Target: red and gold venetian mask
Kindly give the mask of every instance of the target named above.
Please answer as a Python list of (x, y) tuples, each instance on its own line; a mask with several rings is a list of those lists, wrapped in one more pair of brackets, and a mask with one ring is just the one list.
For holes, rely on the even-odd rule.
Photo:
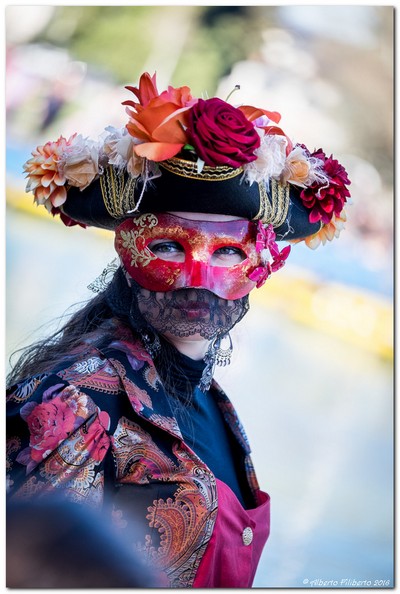
[(219, 297), (229, 300), (238, 299), (248, 294), (257, 284), (247, 276), (260, 264), (260, 254), (256, 248), (257, 226), (255, 222), (244, 219), (239, 219), (223, 221), (193, 220), (166, 213), (147, 213), (134, 218), (127, 219), (116, 228), (115, 247), (126, 270), (131, 277), (144, 288), (156, 292), (165, 292), (183, 288), (200, 287), (211, 291)]

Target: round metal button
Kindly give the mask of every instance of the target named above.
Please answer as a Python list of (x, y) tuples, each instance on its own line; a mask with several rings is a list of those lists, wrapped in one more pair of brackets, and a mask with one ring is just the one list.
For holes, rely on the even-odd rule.
[(250, 527), (246, 527), (243, 531), (242, 535), (242, 539), (245, 546), (247, 546), (251, 544), (253, 539), (253, 532), (251, 528)]

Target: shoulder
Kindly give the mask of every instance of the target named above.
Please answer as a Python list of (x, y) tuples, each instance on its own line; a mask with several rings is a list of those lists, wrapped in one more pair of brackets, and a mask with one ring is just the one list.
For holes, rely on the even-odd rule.
[(7, 390), (7, 454), (9, 458), (8, 464), (13, 473), (13, 480), (18, 483), (16, 477), (21, 468), (27, 475), (37, 468), (43, 468), (38, 472), (52, 473), (56, 466), (61, 473), (60, 464), (67, 474), (87, 464), (97, 465), (103, 460), (111, 444), (110, 434), (116, 421), (123, 412), (125, 398), (115, 397), (122, 389), (119, 373), (106, 355), (92, 348), (85, 356), (71, 357), (56, 369), (27, 378)]
[[(61, 378), (57, 374), (49, 373), (29, 378), (9, 390), (7, 396), (7, 449), (8, 463), (10, 470), (14, 469), (16, 473), (13, 479), (17, 486), (19, 469), (25, 469), (23, 475), (30, 473), (43, 462), (50, 466), (53, 459), (57, 468), (74, 454), (74, 463), (77, 468), (81, 462), (75, 460), (85, 449), (93, 460), (102, 460), (109, 446), (108, 432), (110, 427), (110, 416), (107, 411), (101, 410), (93, 398), (79, 387)], [(62, 444), (65, 450), (69, 447), (68, 453), (57, 458), (51, 456)], [(75, 450), (71, 443), (80, 444)]]
[(92, 344), (90, 340), (85, 340), (71, 352), (60, 358), (57, 367), (50, 368), (38, 374), (21, 379), (7, 389), (7, 403), (21, 404), (32, 397), (40, 397), (44, 391), (60, 389), (68, 385), (115, 393), (119, 391), (121, 382), (121, 377), (125, 377), (128, 368), (130, 373), (140, 370), (146, 364), (152, 364), (151, 360), (138, 339), (135, 339), (122, 328), (121, 332), (116, 334), (114, 338), (109, 340), (104, 348), (98, 348)]
[[(23, 379), (8, 389), (6, 397), (8, 422), (13, 419), (30, 423), (33, 415), (42, 414), (54, 415), (57, 421), (70, 410), (83, 419), (88, 418), (99, 410), (106, 411), (111, 420), (111, 429), (121, 415), (128, 414), (133, 404), (135, 409), (141, 410), (144, 405), (151, 405), (148, 390), (157, 388), (158, 376), (150, 358), (139, 341), (130, 340), (123, 336), (108, 343), (106, 348), (100, 350), (95, 347), (86, 348), (85, 353), (81, 351), (69, 356), (56, 369)], [(75, 425), (81, 420), (76, 418)]]
[[(57, 393), (67, 390), (71, 393), (80, 386), (85, 384), (85, 380), (107, 375), (115, 381), (118, 381), (116, 372), (110, 365), (107, 358), (94, 350), (92, 350), (84, 356), (80, 355), (71, 355), (65, 358), (62, 364), (58, 365), (58, 367), (23, 379), (8, 388), (6, 398), (8, 406), (22, 406), (29, 400), (39, 401), (53, 398)], [(114, 383), (110, 380), (110, 386)]]

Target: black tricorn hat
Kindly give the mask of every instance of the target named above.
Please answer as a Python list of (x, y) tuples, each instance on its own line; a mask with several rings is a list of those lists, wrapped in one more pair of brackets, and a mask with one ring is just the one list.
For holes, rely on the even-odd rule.
[(98, 143), (76, 134), (38, 147), (24, 166), (28, 178), (27, 191), (32, 191), (38, 204), (44, 205), (53, 214), (59, 214), (66, 225), (80, 224), (113, 230), (125, 219), (146, 212), (190, 212), (231, 215), (272, 225), (277, 240), (297, 241), (304, 239), (311, 248), (338, 235), (346, 220), (344, 205), (350, 195), (346, 186), (350, 183), (345, 170), (332, 155), (328, 158), (320, 148), (312, 153), (302, 144), (294, 144), (278, 126), (281, 114), (245, 105), (237, 108), (218, 98), (194, 99), (188, 87), (174, 88), (170, 86), (163, 93), (158, 93), (155, 76), (143, 73), (138, 87), (127, 87), (136, 97), (135, 101), (124, 101), (130, 118), (124, 129), (106, 127), (108, 133)]
[(83, 190), (73, 187), (68, 188), (67, 199), (61, 208), (62, 212), (76, 222), (90, 226), (114, 230), (125, 218), (146, 212), (169, 212), (174, 211), (195, 212), (232, 215), (273, 225), (277, 240), (288, 240), (301, 239), (317, 233), (321, 227), (321, 222), (311, 223), (309, 219), (309, 212), (301, 201), (299, 189), (290, 184), (284, 184), (272, 179), (267, 186), (265, 181), (249, 183), (243, 176), (243, 169), (226, 166), (212, 167), (205, 166), (201, 172), (197, 172), (196, 163), (179, 158), (173, 158), (159, 164), (159, 175), (144, 183), (141, 179), (135, 179), (111, 166), (107, 167), (102, 175)]

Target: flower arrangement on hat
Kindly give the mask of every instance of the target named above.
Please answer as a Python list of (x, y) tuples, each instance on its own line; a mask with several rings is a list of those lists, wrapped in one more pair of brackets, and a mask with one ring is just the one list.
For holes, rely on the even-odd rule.
[(126, 87), (136, 98), (124, 101), (129, 119), (124, 129), (108, 127), (97, 142), (76, 134), (67, 139), (61, 136), (58, 140), (36, 148), (24, 166), (28, 179), (26, 191), (33, 192), (35, 202), (45, 206), (53, 215), (59, 214), (66, 225), (73, 225), (77, 223), (61, 212), (60, 207), (67, 199), (67, 190), (71, 185), (83, 190), (110, 165), (132, 176), (146, 181), (161, 175), (157, 164), (177, 156), (197, 162), (197, 168), (200, 173), (205, 165), (210, 167), (227, 166), (243, 170), (243, 179), (250, 184), (263, 181), (268, 185), (271, 178), (301, 188), (300, 197), (309, 212), (309, 221), (322, 223), (321, 231), (303, 240), (311, 249), (338, 237), (346, 220), (345, 205), (350, 195), (348, 188), (350, 182), (345, 169), (332, 155), (328, 157), (321, 148), (311, 153), (303, 144), (294, 144), (278, 125), (281, 118), (279, 113), (246, 105), (237, 107), (219, 98), (202, 99), (193, 97), (189, 87), (169, 87), (160, 94), (157, 88), (156, 77), (144, 72), (137, 87)]

